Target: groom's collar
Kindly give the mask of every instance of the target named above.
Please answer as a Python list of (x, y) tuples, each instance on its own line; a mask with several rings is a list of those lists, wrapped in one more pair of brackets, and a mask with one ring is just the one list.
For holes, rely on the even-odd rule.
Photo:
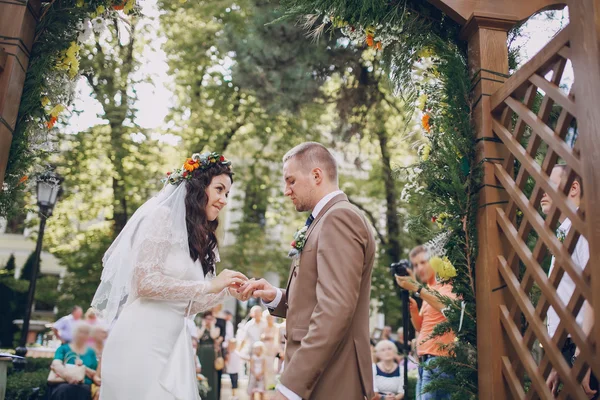
[[(313, 223), (310, 226), (305, 236), (306, 241), (319, 221), (327, 212), (333, 205), (341, 201), (347, 201), (347, 196), (341, 191), (335, 191), (324, 197), (319, 203), (324, 202), (320, 210), (317, 210), (318, 214), (315, 218)], [(318, 208), (313, 209), (313, 212)]]
[(330, 193), (324, 196), (317, 204), (313, 209), (311, 213), (312, 216), (316, 219), (317, 219), (327, 204), (334, 198), (339, 195), (343, 195), (344, 194), (341, 190), (337, 190), (335, 191)]

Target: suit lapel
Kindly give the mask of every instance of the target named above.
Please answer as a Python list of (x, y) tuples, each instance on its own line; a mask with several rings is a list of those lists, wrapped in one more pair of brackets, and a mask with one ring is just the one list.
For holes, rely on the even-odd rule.
[[(337, 203), (344, 201), (348, 201), (347, 196), (343, 193), (336, 196), (329, 201), (323, 208), (319, 214), (314, 220), (307, 231), (305, 243), (307, 242), (310, 235), (324, 215)], [(286, 292), (289, 293), (291, 281), (293, 280), (294, 274), (299, 266), (302, 253), (301, 253), (293, 259), (292, 263), (291, 270), (286, 288)]]
[(312, 223), (309, 228), (306, 235), (306, 239), (305, 243), (307, 242), (310, 235), (316, 226), (319, 222), (330, 209), (337, 203), (343, 201), (348, 201), (347, 196), (342, 193), (332, 198), (327, 204), (326, 204)]

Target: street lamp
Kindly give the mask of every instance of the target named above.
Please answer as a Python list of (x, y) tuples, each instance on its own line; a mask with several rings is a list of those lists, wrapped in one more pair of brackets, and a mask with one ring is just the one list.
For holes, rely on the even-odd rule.
[(37, 177), (37, 204), (39, 208), (40, 224), (35, 253), (33, 267), (31, 271), (27, 301), (27, 306), (22, 326), (22, 330), (19, 345), (16, 350), (16, 355), (22, 357), (14, 360), (15, 368), (20, 370), (24, 369), (27, 350), (26, 346), (34, 298), (36, 283), (39, 271), (40, 259), (43, 237), (47, 218), (51, 216), (58, 197), (61, 191), (61, 186), (62, 178), (52, 170), (48, 170)]

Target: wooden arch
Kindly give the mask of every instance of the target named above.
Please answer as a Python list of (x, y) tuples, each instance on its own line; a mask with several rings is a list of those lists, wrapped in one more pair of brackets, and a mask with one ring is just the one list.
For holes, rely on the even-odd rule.
[[(479, 248), (476, 279), (477, 293), (479, 399), (545, 399), (553, 397), (544, 383), (551, 369), (557, 371), (564, 386), (560, 399), (586, 399), (579, 383), (588, 366), (600, 377), (600, 347), (596, 342), (600, 335), (600, 268), (596, 265), (600, 255), (600, 171), (597, 167), (600, 154), (600, 3), (596, 0), (429, 0), (463, 26), (463, 38), (468, 41), (469, 70), (472, 77), (473, 122), (477, 132), (478, 158), (484, 170), (477, 223)], [(548, 45), (509, 78), (508, 71), (507, 31), (539, 10), (569, 6), (570, 23)], [(582, 178), (585, 190), (582, 207), (575, 209), (564, 196), (576, 174)], [(574, 320), (585, 301), (592, 305), (595, 323), (590, 333), (584, 332)], [(591, 262), (584, 266), (578, 265), (571, 255), (580, 237), (588, 240)], [(583, 352), (571, 369), (560, 351), (568, 336)], [(566, 178), (558, 189), (549, 184), (549, 174), (559, 158), (568, 165)], [(544, 323), (549, 306), (553, 307), (562, 319), (555, 336), (549, 337)], [(576, 289), (570, 299), (560, 299), (556, 289), (565, 275), (576, 281)], [(554, 230), (565, 216), (574, 224), (563, 243), (557, 239)], [(545, 220), (539, 213), (539, 201), (544, 192), (553, 198), (554, 207)], [(542, 259), (552, 253), (557, 259), (553, 274), (548, 276), (542, 267)], [(571, 65), (575, 80), (569, 92), (563, 91), (565, 70)], [(543, 293), (539, 301), (533, 301), (532, 291), (535, 286)], [(543, 356), (533, 357), (532, 348), (543, 345)], [(559, 112), (558, 120), (551, 120), (550, 115), (553, 110)], [(539, 107), (534, 107), (535, 97), (544, 99)], [(533, 187), (532, 193), (526, 191), (526, 186)]]
[[(560, 398), (586, 399), (577, 383), (588, 366), (600, 377), (600, 347), (595, 339), (600, 337), (600, 268), (596, 264), (600, 257), (600, 159), (600, 0), (428, 0), (464, 26), (464, 38), (468, 41), (469, 67), (472, 78), (473, 122), (477, 132), (478, 156), (484, 167), (484, 180), (480, 195), (481, 207), (477, 219), (479, 246), (477, 265), (477, 294), (479, 379), (479, 399), (550, 398), (543, 382), (550, 368), (555, 368), (566, 386)], [(40, 0), (5, 0), (0, 3), (0, 185), (3, 179), (40, 7)], [(516, 23), (543, 9), (563, 7), (565, 3), (569, 6), (570, 24), (537, 55), (508, 79), (507, 31)], [(585, 193), (582, 206), (578, 211), (568, 204), (564, 192), (576, 174), (582, 177)], [(572, 369), (561, 359), (559, 350), (568, 334), (585, 352)], [(590, 334), (581, 331), (573, 321), (584, 300), (592, 305), (596, 322)], [(582, 270), (575, 265), (571, 257), (575, 243), (582, 236), (588, 240), (591, 262)], [(559, 157), (569, 164), (568, 177), (558, 189), (548, 184), (548, 173)], [(555, 337), (549, 337), (542, 323), (550, 304), (556, 309), (563, 320)], [(577, 281), (577, 289), (570, 300), (565, 302), (556, 296), (556, 287), (565, 274)], [(562, 215), (573, 220), (573, 228), (562, 244), (551, 232)], [(543, 192), (548, 192), (556, 204), (546, 221), (539, 215), (536, 204)], [(558, 260), (556, 272), (549, 277), (541, 270), (540, 261), (550, 251)], [(565, 68), (570, 62), (576, 79), (569, 94), (560, 89)], [(531, 346), (536, 340), (544, 345), (545, 355), (538, 361), (530, 355)], [(543, 298), (534, 306), (529, 295), (534, 284), (541, 288)], [(567, 143), (566, 136), (575, 121), (578, 133), (574, 147)], [(554, 124), (549, 121), (549, 110), (556, 105), (560, 110), (560, 117)], [(538, 111), (532, 111), (532, 100), (538, 92), (544, 98)], [(533, 182), (533, 194), (528, 198), (524, 192), (525, 185)], [(526, 242), (533, 232), (537, 240), (532, 251)], [(525, 372), (530, 380), (530, 386), (524, 385)], [(525, 328), (519, 323), (524, 319), (528, 322)]]

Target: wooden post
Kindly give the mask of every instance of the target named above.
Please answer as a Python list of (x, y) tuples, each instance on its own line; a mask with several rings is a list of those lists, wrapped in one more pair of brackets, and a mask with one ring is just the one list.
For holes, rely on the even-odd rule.
[(492, 130), (492, 120), (490, 97), (504, 82), (508, 73), (507, 33), (516, 21), (475, 14), (470, 19), (463, 31), (463, 37), (468, 40), (468, 55), (469, 69), (472, 79), (473, 122), (476, 129), (478, 161), (482, 162), (483, 172), (483, 186), (480, 193), (480, 208), (477, 219), (479, 250), (476, 264), (477, 268), (476, 279), (479, 399), (506, 399), (510, 397), (502, 377), (502, 356), (511, 353), (502, 330), (499, 306), (508, 302), (505, 296), (507, 290), (503, 285), (498, 268), (498, 255), (503, 254), (507, 244), (502, 242), (498, 229), (496, 208), (504, 206), (508, 199), (507, 194), (495, 177), (494, 170), (494, 163), (501, 163), (508, 153), (506, 147), (496, 139)]
[[(584, 197), (587, 213), (586, 217), (589, 230), (586, 232), (590, 251), (590, 263), (600, 259), (600, 181), (600, 131), (600, 3), (596, 0), (578, 0), (569, 2), (571, 38), (570, 44), (572, 55), (571, 59), (575, 78), (573, 86), (578, 112), (577, 124), (580, 132), (579, 137), (583, 174)], [(591, 269), (592, 302), (595, 323), (590, 337), (600, 338), (600, 269), (593, 265)], [(595, 358), (600, 357), (600, 346), (597, 339), (595, 349)], [(600, 375), (600, 371), (595, 371), (596, 376)]]
[(4, 181), (10, 148), (15, 127), (24, 83), (34, 39), (35, 31), (41, 5), (40, 0), (8, 0), (0, 2), (0, 187)]

